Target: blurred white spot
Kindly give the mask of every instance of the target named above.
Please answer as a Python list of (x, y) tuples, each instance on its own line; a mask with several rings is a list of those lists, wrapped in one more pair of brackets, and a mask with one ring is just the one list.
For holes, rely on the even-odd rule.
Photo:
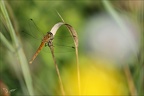
[(101, 14), (101, 15), (91, 17), (88, 21), (85, 28), (84, 29), (84, 38), (82, 42), (84, 45), (85, 51), (91, 55), (92, 57), (96, 57), (97, 56), (115, 61), (119, 64), (120, 63), (125, 63), (131, 59), (133, 57), (137, 55), (139, 47), (139, 32), (135, 24), (127, 18), (123, 16), (121, 16), (121, 18), (123, 21), (126, 30), (123, 30), (111, 16), (105, 14)]

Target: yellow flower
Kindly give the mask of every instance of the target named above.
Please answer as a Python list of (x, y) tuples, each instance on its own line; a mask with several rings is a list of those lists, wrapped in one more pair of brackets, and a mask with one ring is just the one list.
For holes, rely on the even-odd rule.
[[(127, 85), (125, 81), (126, 81), (121, 71), (114, 67), (110, 66), (114, 64), (105, 64), (106, 63), (112, 63), (112, 62), (105, 60), (101, 59), (97, 59), (93, 60), (89, 58), (82, 58), (84, 57), (80, 58), (80, 70), (81, 91), (81, 95), (128, 95), (128, 90)], [(66, 92), (66, 95), (78, 95), (78, 90), (77, 75), (76, 66), (72, 66), (74, 67), (65, 68), (62, 74), (63, 81), (64, 85), (64, 88)], [(76, 64), (71, 64), (74, 65)], [(107, 66), (105, 65), (109, 65)]]

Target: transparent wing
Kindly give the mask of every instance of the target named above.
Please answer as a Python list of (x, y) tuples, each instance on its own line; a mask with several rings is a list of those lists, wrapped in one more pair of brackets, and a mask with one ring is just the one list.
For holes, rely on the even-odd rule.
[[(74, 45), (72, 37), (69, 32), (66, 28), (65, 26), (61, 28), (60, 28), (54, 37), (53, 41), (54, 51), (56, 53), (62, 53), (73, 52), (74, 50)], [(44, 35), (39, 29), (38, 31), (38, 28), (33, 21), (29, 20), (29, 26), (28, 31), (26, 31), (22, 32), (22, 38), (23, 36), (25, 41), (34, 48), (32, 49), (36, 51), (40, 44), (43, 38), (43, 36), (47, 34), (47, 33), (46, 31)], [(48, 46), (44, 46), (42, 50), (45, 53), (50, 53)]]
[(41, 30), (38, 26), (33, 19), (29, 19), (29, 23), (28, 21), (29, 25), (29, 33), (33, 35), (34, 37), (38, 39), (39, 38), (40, 39), (44, 38), (43, 37), (46, 33)]
[[(74, 46), (73, 39), (70, 33), (65, 26), (64, 26), (59, 29), (54, 37), (53, 41), (54, 53), (56, 57), (59, 56), (61, 58), (72, 56), (73, 53), (75, 53), (74, 50), (75, 50)], [(29, 61), (32, 57), (33, 57), (39, 47), (44, 36), (45, 35), (48, 33), (46, 31), (44, 35), (32, 20), (29, 20), (29, 22), (28, 31), (24, 31), (22, 36), (24, 37), (23, 39), (25, 43), (24, 46), (26, 51), (27, 51)], [(39, 58), (39, 55), (40, 54), (46, 57), (51, 55), (51, 52), (48, 46), (43, 46), (42, 50), (40, 50), (40, 52), (38, 55)], [(50, 30), (49, 28), (48, 30)], [(47, 55), (48, 54), (50, 55)]]
[(54, 53), (56, 54), (60, 53), (58, 54), (62, 53), (61, 54), (65, 53), (74, 52), (74, 46), (75, 48), (73, 41), (73, 39), (70, 33), (66, 28), (64, 25), (63, 27), (59, 29), (54, 37), (53, 42), (54, 49)]

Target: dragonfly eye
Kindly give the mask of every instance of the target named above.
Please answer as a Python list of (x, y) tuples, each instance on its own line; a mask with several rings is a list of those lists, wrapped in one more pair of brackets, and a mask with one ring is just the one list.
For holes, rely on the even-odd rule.
[(53, 38), (53, 34), (51, 32), (47, 32), (47, 33), (52, 41)]
[(47, 35), (48, 33), (51, 37), (52, 36), (54, 35), (50, 32), (47, 32)]
[(53, 34), (51, 32), (47, 32), (47, 34)]

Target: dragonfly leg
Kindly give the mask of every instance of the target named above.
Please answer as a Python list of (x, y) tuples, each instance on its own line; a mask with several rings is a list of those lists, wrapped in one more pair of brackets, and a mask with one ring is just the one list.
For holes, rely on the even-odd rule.
[(49, 47), (54, 45), (53, 44), (52, 40), (51, 39), (47, 44)]

